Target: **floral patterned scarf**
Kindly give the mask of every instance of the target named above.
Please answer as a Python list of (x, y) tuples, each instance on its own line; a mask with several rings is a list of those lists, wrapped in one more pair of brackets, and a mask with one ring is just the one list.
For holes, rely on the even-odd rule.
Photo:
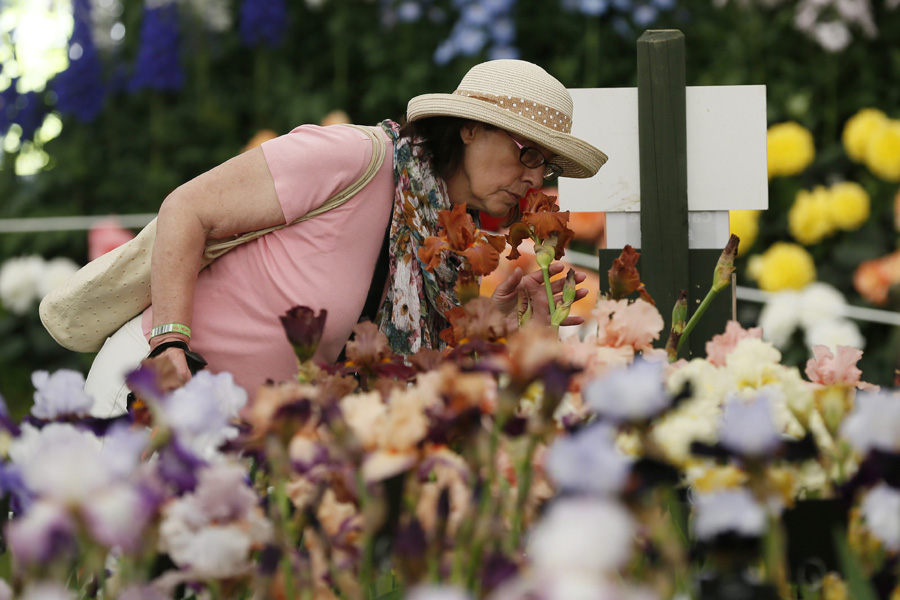
[(399, 124), (386, 119), (381, 125), (394, 141), (393, 159), (395, 191), (391, 222), (388, 234), (389, 271), (387, 295), (376, 320), (380, 329), (388, 338), (391, 348), (399, 354), (412, 354), (423, 348), (441, 348), (446, 345), (438, 334), (450, 324), (443, 316), (449, 309), (459, 304), (455, 290), (459, 261), (457, 255), (452, 255), (431, 273), (424, 270), (418, 256), (418, 251), (426, 238), (438, 232), (438, 211), (451, 208), (445, 182), (433, 172), (429, 161), (415, 154), (415, 143), (419, 141), (399, 137)]

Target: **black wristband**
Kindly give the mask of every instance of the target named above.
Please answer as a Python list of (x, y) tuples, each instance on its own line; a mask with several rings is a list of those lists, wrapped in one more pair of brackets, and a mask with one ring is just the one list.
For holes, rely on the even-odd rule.
[(205, 367), (207, 363), (203, 357), (198, 353), (190, 350), (186, 342), (178, 340), (174, 340), (161, 343), (149, 353), (148, 358), (154, 358), (170, 347), (177, 347), (184, 351), (188, 367), (191, 373), (194, 374)]

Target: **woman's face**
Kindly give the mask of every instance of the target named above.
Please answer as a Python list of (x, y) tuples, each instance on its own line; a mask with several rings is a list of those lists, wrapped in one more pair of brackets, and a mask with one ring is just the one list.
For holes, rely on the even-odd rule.
[(454, 204), (466, 203), (468, 208), (479, 210), (496, 217), (503, 216), (525, 196), (530, 189), (539, 189), (543, 183), (544, 166), (529, 168), (520, 162), (520, 150), (513, 139), (521, 144), (536, 148), (550, 161), (553, 155), (547, 149), (499, 128), (486, 128), (483, 123), (469, 122), (461, 128), (460, 132), (465, 148), (461, 166), (447, 182), (450, 201)]

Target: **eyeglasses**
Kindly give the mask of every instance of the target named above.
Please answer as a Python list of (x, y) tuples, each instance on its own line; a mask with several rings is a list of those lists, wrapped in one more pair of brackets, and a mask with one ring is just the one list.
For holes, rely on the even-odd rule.
[(547, 161), (543, 154), (536, 148), (523, 145), (518, 141), (508, 132), (504, 131), (516, 145), (520, 149), (520, 154), (519, 158), (521, 163), (528, 168), (536, 168), (541, 166), (545, 167), (543, 176), (544, 182), (548, 183), (553, 182), (563, 174), (563, 169), (557, 164)]

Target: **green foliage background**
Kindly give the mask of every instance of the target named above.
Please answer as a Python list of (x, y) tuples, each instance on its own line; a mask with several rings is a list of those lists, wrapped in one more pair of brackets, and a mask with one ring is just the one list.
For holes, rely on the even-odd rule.
[[(198, 23), (183, 23), (182, 56), (188, 80), (180, 93), (109, 94), (99, 119), (86, 125), (65, 116), (63, 133), (45, 145), (51, 164), (36, 177), (16, 178), (9, 166), (14, 156), (7, 156), (0, 174), (0, 218), (64, 215), (154, 212), (167, 194), (183, 182), (236, 154), (257, 131), (266, 128), (283, 133), (302, 123), (317, 122), (330, 110), (342, 108), (359, 124), (402, 116), (407, 99), (419, 93), (452, 91), (468, 68), (488, 57), (484, 53), (437, 66), (432, 57), (439, 42), (449, 36), (456, 15), (453, 2), (437, 0), (449, 18), (439, 25), (425, 19), (388, 28), (381, 26), (379, 2), (332, 0), (315, 9), (298, 0), (289, 3), (289, 34), (278, 49), (249, 49), (242, 45), (236, 26), (224, 33), (210, 34)], [(878, 257), (897, 248), (891, 207), (896, 186), (880, 180), (847, 159), (839, 140), (843, 123), (861, 108), (874, 106), (897, 118), (900, 109), (900, 9), (891, 10), (883, 0), (874, 0), (873, 12), (880, 34), (869, 39), (853, 28), (854, 41), (842, 52), (829, 53), (794, 27), (795, 2), (789, 0), (769, 8), (748, 0), (717, 7), (709, 0), (678, 0), (673, 10), (662, 13), (650, 29), (680, 29), (686, 36), (688, 85), (766, 84), (769, 123), (795, 119), (815, 134), (817, 161), (800, 176), (772, 181), (770, 202), (754, 252), (761, 252), (775, 239), (787, 239), (786, 214), (797, 190), (842, 177), (862, 183), (873, 197), (872, 218), (860, 232), (840, 234), (813, 248), (821, 279), (839, 287), (853, 304), (865, 305), (851, 287), (851, 272), (861, 260)], [(569, 87), (623, 87), (636, 85), (635, 43), (642, 31), (626, 16), (625, 27), (614, 27), (612, 15), (596, 17), (563, 10), (560, 0), (518, 0), (515, 12), (519, 57), (540, 64)], [(56, 346), (39, 324), (36, 312), (20, 318), (0, 310), (0, 391), (12, 406), (31, 401), (30, 371), (73, 367), (86, 372), (92, 356), (72, 354)], [(68, 256), (83, 265), (88, 246), (84, 232), (0, 235), (0, 262), (16, 255)], [(869, 343), (863, 366), (865, 380), (888, 385), (897, 356), (896, 333), (883, 326), (863, 327)], [(104, 54), (109, 72), (134, 61), (142, 7), (140, 0), (125, 0), (123, 19), (129, 33), (114, 55)], [(751, 326), (756, 316), (753, 307), (742, 310), (742, 319)], [(806, 349), (798, 349), (790, 360), (805, 361)]]

